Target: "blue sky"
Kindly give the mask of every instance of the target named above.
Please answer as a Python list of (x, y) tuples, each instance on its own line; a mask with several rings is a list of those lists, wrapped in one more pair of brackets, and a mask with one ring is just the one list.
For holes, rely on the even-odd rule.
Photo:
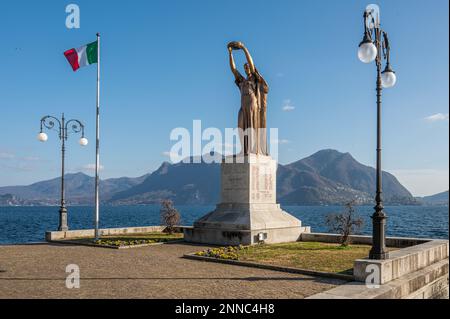
[[(201, 119), (203, 127), (233, 127), (238, 119), (239, 95), (228, 66), (226, 44), (233, 40), (243, 41), (252, 53), (256, 65), (269, 83), (268, 125), (279, 129), (279, 158), (281, 163), (289, 163), (327, 147), (350, 153), (359, 161), (373, 167), (375, 163), (375, 65), (366, 65), (357, 60), (357, 47), (362, 37), (362, 13), (368, 1), (181, 1), (10, 1), (2, 4), (0, 15), (0, 33), (2, 41), (0, 83), (0, 102), (3, 137), (0, 143), (0, 185), (27, 184), (59, 175), (59, 146), (56, 134), (49, 132), (49, 141), (43, 145), (36, 140), (42, 115), (66, 113), (66, 117), (80, 119), (85, 123), (90, 144), (82, 149), (73, 135), (68, 142), (67, 163), (69, 171), (83, 171), (92, 174), (88, 167), (95, 160), (95, 66), (86, 67), (74, 73), (62, 54), (65, 50), (94, 41), (97, 30), (102, 33), (102, 84), (101, 147), (102, 177), (137, 176), (150, 172), (159, 166), (174, 143), (168, 137), (174, 127), (192, 128), (192, 120)], [(383, 168), (393, 173), (416, 195), (430, 194), (448, 189), (449, 37), (448, 0), (378, 1), (383, 27), (389, 33), (392, 47), (391, 59), (398, 78), (397, 86), (383, 92)], [(70, 3), (78, 4), (81, 11), (81, 29), (67, 29), (65, 7)], [(244, 62), (237, 52), (239, 67)]]

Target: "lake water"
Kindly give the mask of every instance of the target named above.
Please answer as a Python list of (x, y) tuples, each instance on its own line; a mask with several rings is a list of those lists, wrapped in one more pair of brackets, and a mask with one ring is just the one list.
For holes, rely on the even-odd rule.
[[(384, 208), (388, 215), (387, 230), (387, 236), (434, 238), (449, 238), (449, 207), (398, 206)], [(58, 225), (58, 207), (0, 207), (0, 244), (39, 242), (44, 240), (45, 230), (56, 230)], [(100, 214), (100, 228), (160, 225), (159, 205), (146, 205), (144, 206), (109, 206), (101, 207)], [(327, 206), (285, 206), (282, 208), (302, 220), (303, 225), (311, 226), (313, 232), (329, 232), (324, 219), (328, 214), (341, 211), (343, 207)], [(69, 229), (82, 229), (93, 228), (93, 207), (68, 207)], [(199, 217), (213, 210), (215, 206), (177, 206), (176, 208), (180, 211), (183, 225), (191, 225)], [(371, 234), (371, 222), (370, 215), (374, 212), (371, 206), (357, 207), (357, 212), (365, 221), (364, 226), (360, 233), (365, 234)]]

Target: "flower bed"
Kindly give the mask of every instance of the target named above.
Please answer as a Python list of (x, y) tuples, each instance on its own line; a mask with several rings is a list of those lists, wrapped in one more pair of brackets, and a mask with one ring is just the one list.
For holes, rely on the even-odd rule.
[(151, 245), (161, 244), (169, 242), (178, 241), (183, 240), (183, 233), (174, 233), (170, 234), (162, 232), (151, 232), (149, 233), (137, 233), (120, 235), (106, 236), (102, 236), (100, 239), (96, 240), (93, 238), (78, 238), (66, 240), (56, 241), (58, 242), (72, 244), (77, 244), (109, 248), (126, 248), (139, 247)]
[(114, 240), (106, 239), (100, 239), (93, 242), (98, 245), (113, 246), (119, 247), (126, 246), (144, 245), (147, 244), (160, 243), (169, 241), (174, 239), (163, 238), (159, 238), (161, 239), (148, 239), (126, 240), (122, 240), (118, 239)]
[(239, 246), (232, 246), (216, 248), (206, 250), (195, 253), (196, 256), (208, 257), (215, 258), (233, 260), (239, 260), (239, 252), (243, 250), (248, 249), (248, 246), (245, 246), (241, 245)]

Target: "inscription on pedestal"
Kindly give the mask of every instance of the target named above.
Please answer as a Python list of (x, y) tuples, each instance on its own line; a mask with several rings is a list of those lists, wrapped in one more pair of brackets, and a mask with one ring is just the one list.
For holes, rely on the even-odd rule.
[(251, 202), (271, 203), (275, 203), (276, 197), (275, 189), (276, 187), (274, 183), (277, 179), (273, 177), (276, 176), (276, 168), (271, 161), (251, 166), (251, 175), (252, 187), (250, 192), (250, 198)]
[(222, 163), (222, 203), (276, 203), (276, 162), (268, 157), (261, 156), (255, 160), (244, 162), (246, 163)]

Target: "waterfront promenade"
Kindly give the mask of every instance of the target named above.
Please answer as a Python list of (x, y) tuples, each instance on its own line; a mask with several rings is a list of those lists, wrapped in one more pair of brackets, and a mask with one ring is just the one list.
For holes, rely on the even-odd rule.
[[(181, 298), (203, 299), (208, 298), (304, 298), (332, 288), (345, 282), (335, 279), (330, 279), (215, 263), (200, 262), (181, 258), (185, 253), (190, 253), (208, 248), (204, 246), (197, 246), (181, 243), (119, 250), (81, 246), (44, 243), (40, 244), (0, 246), (0, 298)], [(80, 269), (80, 289), (66, 289), (66, 268), (67, 264), (77, 264)]]

